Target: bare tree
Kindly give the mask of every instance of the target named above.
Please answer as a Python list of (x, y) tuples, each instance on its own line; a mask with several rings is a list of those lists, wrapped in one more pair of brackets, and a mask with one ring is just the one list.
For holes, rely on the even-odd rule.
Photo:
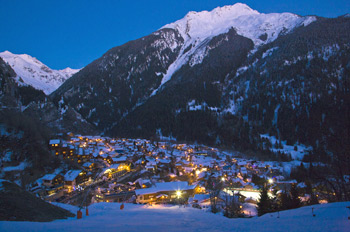
[(223, 187), (223, 183), (217, 178), (214, 178), (212, 177), (208, 179), (206, 188), (209, 192), (211, 209), (211, 212), (216, 213), (219, 211), (218, 205), (219, 197), (221, 191)]
[(236, 196), (232, 190), (232, 195), (228, 193), (225, 192), (225, 209), (224, 216), (229, 217), (229, 218), (238, 217), (242, 215), (239, 201), (238, 200), (238, 196), (237, 194)]

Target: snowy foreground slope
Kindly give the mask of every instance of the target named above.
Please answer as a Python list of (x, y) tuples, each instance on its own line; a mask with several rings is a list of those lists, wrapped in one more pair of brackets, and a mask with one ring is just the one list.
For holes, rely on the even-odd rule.
[(68, 68), (61, 70), (55, 70), (51, 69), (47, 66), (35, 58), (30, 56), (26, 54), (19, 54), (21, 55), (14, 54), (8, 51), (0, 52), (0, 56), (13, 68), (17, 75), (23, 82), (19, 82), (23, 84), (30, 85), (36, 89), (43, 90), (45, 94), (49, 94), (56, 90), (60, 85), (74, 74), (81, 69), (74, 69)]
[[(120, 203), (99, 203), (89, 206), (90, 216), (86, 217), (83, 213), (83, 219), (79, 220), (75, 219), (59, 220), (47, 223), (27, 222), (0, 222), (0, 231), (89, 231), (196, 231), (347, 231), (350, 227), (350, 220), (346, 217), (350, 216), (349, 210), (345, 207), (350, 206), (350, 202), (343, 202), (329, 204), (304, 207), (298, 209), (280, 212), (280, 218), (277, 218), (277, 213), (268, 214), (259, 218), (243, 219), (229, 219), (220, 215), (216, 215), (193, 208), (180, 208), (177, 206), (146, 206), (142, 205), (126, 204), (124, 210), (119, 209)], [(77, 213), (74, 207), (65, 205), (64, 207)], [(312, 207), (314, 207), (315, 217), (312, 216)]]

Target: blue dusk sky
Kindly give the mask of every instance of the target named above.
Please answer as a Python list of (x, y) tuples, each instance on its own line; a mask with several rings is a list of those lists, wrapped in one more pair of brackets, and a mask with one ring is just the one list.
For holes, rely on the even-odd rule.
[(102, 55), (111, 48), (149, 34), (166, 24), (182, 18), (190, 11), (196, 11), (211, 10), (218, 6), (231, 5), (241, 2), (262, 13), (275, 13), (289, 12), (301, 15), (316, 15), (326, 17), (336, 17), (350, 12), (350, 0), (266, 0), (262, 1), (256, 0), (237, 1), (223, 0), (105, 0), (62, 0), (58, 1), (50, 0), (0, 0), (0, 52), (7, 50), (16, 54), (25, 53), (35, 57), (53, 69), (62, 69), (67, 67), (78, 68), (85, 66)]

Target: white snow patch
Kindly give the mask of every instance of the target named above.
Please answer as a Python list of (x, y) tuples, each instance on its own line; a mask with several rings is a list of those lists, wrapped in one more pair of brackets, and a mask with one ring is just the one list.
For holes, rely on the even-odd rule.
[(267, 50), (267, 51), (263, 53), (262, 58), (266, 58), (267, 56), (271, 56), (274, 51), (278, 49), (278, 47), (274, 47)]
[(278, 119), (278, 111), (280, 107), (280, 104), (278, 104), (274, 111), (274, 118), (272, 123), (273, 125), (277, 125)]
[(189, 102), (188, 101), (189, 111), (198, 111), (207, 109), (211, 111), (216, 111), (217, 113), (218, 109), (217, 107), (213, 107), (207, 106), (209, 105), (205, 102), (196, 105), (195, 102), (195, 100), (193, 100)]
[(3, 170), (4, 172), (17, 171), (22, 171), (28, 166), (30, 165), (25, 161), (24, 161), (19, 164), (20, 165), (14, 166), (4, 167)]
[[(283, 148), (274, 148), (275, 144), (279, 142), (279, 140), (277, 140), (275, 136), (270, 136), (267, 134), (261, 134), (260, 137), (268, 139), (272, 145), (271, 151), (276, 153), (279, 152), (286, 154), (290, 154), (293, 160), (302, 160), (305, 154), (307, 154), (311, 151), (314, 149), (310, 146), (308, 146), (301, 144), (289, 145), (288, 146), (286, 141), (280, 141)], [(294, 147), (298, 148), (297, 149), (297, 151), (294, 150)]]

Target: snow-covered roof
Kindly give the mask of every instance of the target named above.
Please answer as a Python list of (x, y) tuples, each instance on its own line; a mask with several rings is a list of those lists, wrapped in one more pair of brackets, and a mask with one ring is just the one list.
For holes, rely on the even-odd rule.
[(171, 161), (167, 159), (159, 159), (158, 162), (160, 163), (167, 164), (171, 163)]
[(107, 169), (106, 167), (104, 171), (107, 171), (109, 169), (118, 169), (118, 167), (122, 164), (114, 164), (110, 165)]
[(81, 170), (71, 170), (67, 172), (64, 176), (64, 180), (68, 181), (72, 181), (76, 179), (78, 175), (83, 171)]
[(47, 174), (45, 175), (40, 179), (45, 180), (52, 180), (58, 175), (56, 174)]
[(83, 167), (88, 167), (93, 163), (89, 162), (87, 162), (83, 164)]
[(182, 182), (172, 182), (156, 183), (156, 186), (154, 187), (143, 189), (139, 189), (135, 190), (135, 194), (138, 195), (150, 194), (165, 191), (174, 191), (181, 190), (181, 191), (194, 189), (197, 186), (193, 185), (188, 185), (188, 182), (184, 181), (180, 181)]
[(119, 151), (122, 153), (125, 149), (119, 146), (115, 146), (114, 149), (114, 150)]
[(113, 162), (125, 162), (127, 159), (127, 157), (123, 156), (125, 157), (113, 158), (112, 157)]
[(194, 194), (193, 200), (198, 200), (196, 201), (201, 202), (210, 198), (210, 195), (208, 194), (196, 194), (195, 196)]
[(55, 144), (59, 144), (60, 142), (60, 140), (58, 139), (53, 139), (49, 141), (49, 143), (50, 145)]

